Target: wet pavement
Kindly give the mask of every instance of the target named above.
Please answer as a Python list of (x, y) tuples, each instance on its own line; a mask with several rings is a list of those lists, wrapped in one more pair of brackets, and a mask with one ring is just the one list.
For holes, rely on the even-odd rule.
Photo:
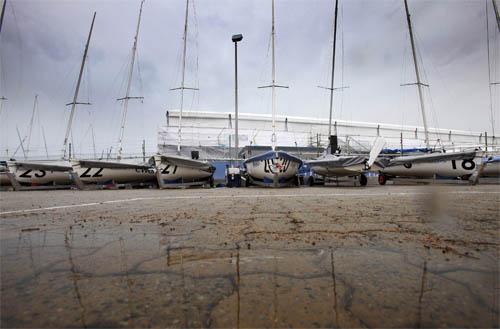
[(500, 290), (499, 267), (499, 234), (500, 190), (495, 186), (429, 188), (392, 186), (365, 188), (309, 188), (270, 190), (251, 188), (247, 189), (102, 191), (83, 192), (67, 191), (1, 193), (0, 225), (1, 267), (1, 327), (364, 327), (498, 327)]

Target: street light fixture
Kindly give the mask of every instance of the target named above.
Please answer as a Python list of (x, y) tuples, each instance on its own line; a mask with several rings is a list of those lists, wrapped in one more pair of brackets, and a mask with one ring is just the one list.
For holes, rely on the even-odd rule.
[(238, 158), (239, 146), (238, 125), (238, 81), (237, 60), (237, 43), (241, 41), (243, 38), (242, 34), (236, 34), (232, 36), (232, 41), (234, 42), (235, 50), (235, 142), (236, 158)]

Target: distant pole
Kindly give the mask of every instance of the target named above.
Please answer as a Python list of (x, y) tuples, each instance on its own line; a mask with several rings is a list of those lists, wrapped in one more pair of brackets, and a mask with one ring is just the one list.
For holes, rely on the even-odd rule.
[(238, 158), (239, 142), (239, 138), (238, 133), (239, 135), (238, 124), (238, 75), (237, 54), (237, 43), (243, 39), (243, 37), (241, 34), (237, 34), (232, 36), (232, 41), (234, 42), (235, 52), (235, 154), (236, 152), (235, 156), (236, 160)]
[(401, 131), (400, 136), (400, 142), (401, 152), (401, 156), (403, 156), (403, 134)]
[(143, 139), (142, 144), (142, 150), (143, 160), (144, 164), (146, 162), (145, 149), (145, 139)]
[(23, 152), (23, 154), (26, 161), (27, 158), (26, 154), (23, 143), (23, 139), (22, 139), (18, 128), (16, 125), (16, 129), (18, 137), (20, 142), (20, 146)]
[(48, 149), (47, 146), (45, 134), (43, 126), (40, 128), (42, 129), (42, 133), (44, 144), (46, 155), (47, 159), (49, 159)]

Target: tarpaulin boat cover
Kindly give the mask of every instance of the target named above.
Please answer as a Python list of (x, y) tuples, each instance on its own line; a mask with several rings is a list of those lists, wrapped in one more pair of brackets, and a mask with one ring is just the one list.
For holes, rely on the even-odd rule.
[(422, 155), (402, 157), (398, 157), (390, 160), (389, 164), (387, 166), (401, 165), (407, 163), (420, 163), (439, 162), (455, 160), (470, 160), (474, 159), (476, 155), (476, 151), (466, 151), (464, 152), (435, 153)]
[[(161, 163), (166, 164), (176, 165), (211, 172), (215, 172), (215, 167), (207, 162), (192, 159), (188, 158), (171, 155), (161, 155)], [(150, 159), (150, 163), (154, 163), (154, 157)]]
[(365, 156), (339, 156), (330, 154), (316, 160), (308, 161), (306, 163), (312, 167), (317, 166), (322, 166), (330, 168), (343, 168), (352, 166), (366, 163), (369, 159)]
[(303, 164), (302, 160), (286, 152), (282, 151), (270, 151), (263, 153), (253, 157), (247, 159), (244, 163), (248, 163), (258, 161), (270, 159), (280, 158), (288, 160), (299, 163), (301, 165)]
[(151, 168), (151, 166), (147, 164), (136, 164), (117, 162), (108, 161), (88, 160), (78, 160), (77, 162), (79, 163), (81, 167), (88, 168), (97, 168), (120, 169), (146, 169)]
[(72, 169), (71, 165), (68, 163), (57, 163), (35, 162), (26, 162), (12, 161), (14, 162), (9, 162), (9, 164), (13, 164), (18, 168), (37, 170), (59, 171), (63, 172), (67, 171), (71, 171)]
[(500, 156), (491, 156), (483, 160), (483, 162), (490, 163), (495, 163), (500, 162)]
[(392, 149), (386, 148), (381, 151), (381, 154), (401, 154), (401, 151), (404, 153), (416, 153), (418, 152), (423, 153), (427, 153), (432, 151), (432, 149), (426, 148), (403, 148), (402, 150), (400, 148), (396, 148)]

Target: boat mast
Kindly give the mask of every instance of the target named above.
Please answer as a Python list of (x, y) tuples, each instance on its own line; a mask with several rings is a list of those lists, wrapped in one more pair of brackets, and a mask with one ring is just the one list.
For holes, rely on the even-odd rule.
[(188, 22), (189, 4), (189, 0), (186, 0), (185, 19), (183, 38), (183, 47), (182, 70), (182, 77), (180, 90), (181, 90), (180, 112), (179, 116), (178, 129), (178, 140), (177, 151), (180, 156), (181, 149), (181, 130), (182, 124), (183, 104), (184, 100), (185, 78), (186, 58), (187, 42)]
[(26, 154), (29, 155), (31, 138), (33, 125), (38, 101), (38, 95), (35, 95), (32, 113), (30, 120), (28, 131), (27, 141), (26, 150)]
[[(329, 136), (333, 135), (332, 134), (332, 123), (333, 107), (333, 103), (334, 81), (335, 66), (336, 46), (336, 40), (337, 28), (338, 0), (335, 1), (334, 23), (334, 27), (332, 57), (332, 68), (330, 90), (330, 96), (329, 119)], [(337, 131), (335, 131), (335, 134), (337, 134)]]
[(492, 135), (494, 138), (495, 134), (495, 129), (494, 118), (493, 107), (492, 90), (492, 86), (493, 84), (491, 78), (490, 54), (489, 33), (489, 20), (488, 15), (489, 17), (488, 8), (488, 4), (489, 3), (485, 2), (486, 12), (486, 34), (487, 52), (488, 74), (488, 80), (490, 107), (490, 118), (492, 129)]
[(117, 100), (123, 100), (123, 109), (121, 121), (121, 125), (119, 138), (118, 143), (118, 150), (117, 159), (121, 159), (122, 155), (122, 150), (123, 150), (122, 146), (125, 126), (126, 119), (129, 99), (142, 99), (142, 97), (130, 97), (131, 84), (134, 66), (137, 48), (138, 36), (139, 31), (142, 12), (142, 8), (143, 6), (144, 0), (142, 0), (140, 6), (139, 14), (137, 24), (132, 51), (131, 62), (129, 70), (127, 86), (126, 93), (125, 97)]
[(500, 31), (500, 18), (498, 8), (496, 3), (495, 0), (492, 0), (492, 2), (495, 14), (496, 21), (498, 29), (499, 33)]
[(1, 33), (2, 28), (3, 24), (3, 21), (6, 8), (6, 4), (7, 0), (5, 0), (3, 1), (2, 10), (0, 16), (0, 35)]
[(184, 25), (183, 40), (183, 44), (182, 67), (182, 72), (181, 85), (180, 87), (169, 89), (172, 90), (181, 90), (180, 112), (179, 116), (178, 129), (178, 139), (177, 152), (180, 156), (181, 152), (181, 136), (182, 120), (184, 97), (184, 90), (198, 90), (198, 88), (186, 87), (185, 84), (186, 55), (187, 49), (187, 42), (188, 24), (189, 4), (189, 0), (186, 0), (185, 19)]
[[(4, 0), (3, 3), (0, 16), (0, 34), (1, 36), (1, 32), (3, 24), (4, 15), (5, 13), (7, 0)], [(2, 112), (3, 102), (7, 100), (7, 98), (3, 96), (0, 95), (0, 115)]]
[(260, 88), (271, 88), (272, 94), (272, 136), (271, 140), (272, 144), (272, 150), (275, 151), (276, 147), (276, 140), (277, 142), (276, 135), (276, 111), (277, 113), (276, 105), (276, 101), (275, 88), (288, 88), (288, 86), (283, 86), (276, 84), (276, 72), (275, 49), (275, 2), (276, 1), (272, 0), (272, 29), (271, 33), (272, 51), (272, 83), (271, 85), (259, 87)]
[(83, 56), (78, 79), (74, 94), (73, 101), (67, 105), (71, 105), (71, 110), (65, 135), (63, 146), (63, 159), (66, 158), (68, 142), (75, 110), (77, 104), (83, 104), (77, 102), (78, 95), (82, 77), (85, 64), (89, 45), (93, 29), (96, 13), (95, 11), (94, 13), (91, 25), (86, 44)]
[(421, 112), (423, 121), (425, 137), (425, 143), (427, 148), (430, 148), (428, 129), (427, 120), (425, 111), (425, 107), (424, 103), (423, 98), (422, 86), (429, 86), (422, 83), (420, 78), (420, 74), (418, 65), (417, 60), (415, 44), (413, 34), (411, 20), (407, 2), (407, 0), (404, 0), (404, 2), (407, 19), (408, 28), (409, 32), (413, 58), (416, 77), (417, 81), (416, 83), (408, 84), (406, 85), (417, 85), (420, 103)]

